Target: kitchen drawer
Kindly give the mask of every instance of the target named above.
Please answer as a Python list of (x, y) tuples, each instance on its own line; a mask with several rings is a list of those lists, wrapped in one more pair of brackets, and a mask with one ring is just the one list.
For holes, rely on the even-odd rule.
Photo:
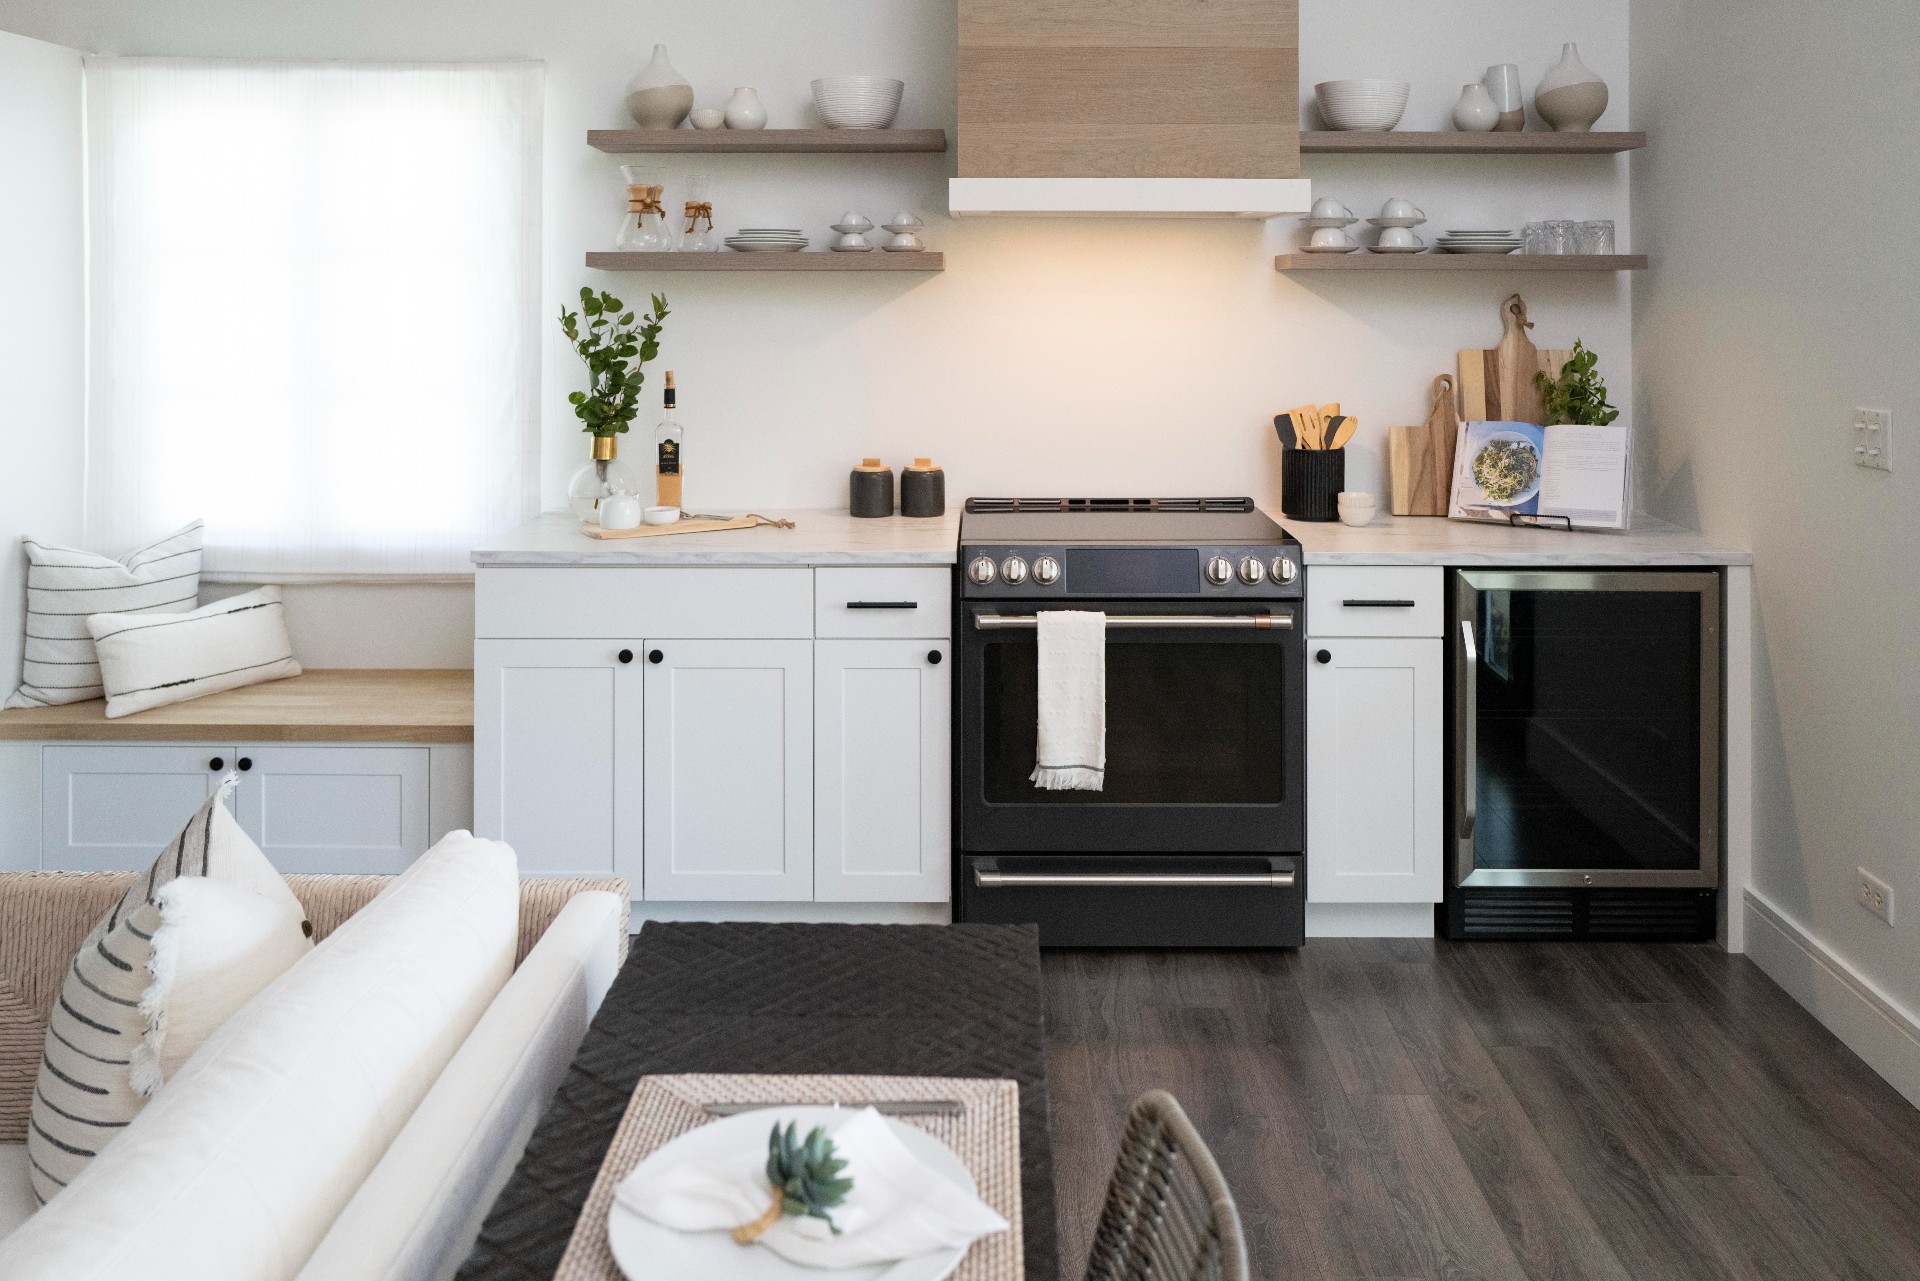
[(1310, 566), (1307, 572), (1307, 632), (1314, 637), (1442, 637), (1444, 629), (1444, 570), (1437, 566)]
[(476, 637), (482, 639), (809, 639), (813, 628), (813, 570), (802, 567), (677, 568), (629, 567), (482, 568), (476, 573)]
[(903, 568), (822, 568), (815, 571), (815, 635), (824, 638), (913, 638), (944, 639), (950, 635), (951, 589), (950, 571), (943, 569)]

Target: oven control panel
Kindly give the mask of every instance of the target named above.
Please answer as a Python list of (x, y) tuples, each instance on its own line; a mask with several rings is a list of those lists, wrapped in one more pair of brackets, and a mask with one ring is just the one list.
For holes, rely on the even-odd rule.
[(959, 565), (962, 595), (969, 598), (1155, 599), (1176, 598), (1292, 598), (1304, 595), (1300, 548), (1296, 545), (1185, 547), (1143, 547), (1053, 546), (1030, 544), (1017, 546), (963, 545)]

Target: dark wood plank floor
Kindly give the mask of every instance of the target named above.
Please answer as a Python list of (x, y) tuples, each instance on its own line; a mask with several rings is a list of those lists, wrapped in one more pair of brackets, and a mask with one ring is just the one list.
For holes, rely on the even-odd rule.
[(1434, 1278), (1512, 1281), (1807, 1281), (1920, 1278), (1920, 1115), (1748, 961), (1709, 946), (1477, 944), (1398, 940), (1316, 940), (1297, 953), (1046, 953), (1050, 1087), (1064, 1277), (1081, 1276), (1128, 1102), (1155, 1086), (1175, 1093), (1211, 1144), (1243, 1212), (1255, 1277), (1264, 1281)]

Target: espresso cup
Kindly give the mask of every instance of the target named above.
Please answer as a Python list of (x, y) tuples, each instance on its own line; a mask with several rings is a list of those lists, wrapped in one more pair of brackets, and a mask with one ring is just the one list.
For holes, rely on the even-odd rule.
[(1377, 243), (1384, 248), (1401, 248), (1421, 246), (1424, 242), (1409, 228), (1399, 227), (1387, 227), (1380, 230)]
[(1350, 220), (1353, 216), (1350, 210), (1332, 197), (1320, 197), (1313, 202), (1311, 216), (1315, 218), (1345, 218)]
[(1396, 197), (1388, 200), (1383, 204), (1379, 216), (1383, 218), (1402, 219), (1413, 218), (1424, 219), (1424, 213), (1405, 198)]
[(1314, 248), (1335, 248), (1339, 247), (1354, 248), (1356, 243), (1342, 228), (1315, 228), (1309, 239), (1309, 245)]

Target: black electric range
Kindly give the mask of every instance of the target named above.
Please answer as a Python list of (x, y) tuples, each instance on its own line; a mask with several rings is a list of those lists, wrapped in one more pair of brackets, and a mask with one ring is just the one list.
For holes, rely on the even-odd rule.
[[(1304, 585), (1299, 544), (1248, 499), (979, 499), (968, 499), (962, 519), (955, 589), (955, 904), (959, 921), (1037, 922), (1043, 944), (1073, 946), (1286, 946), (1302, 942), (1304, 915)], [(1100, 791), (1051, 791), (1032, 784), (1037, 732), (1036, 614), (1051, 609), (1097, 610), (1107, 616), (1107, 753)]]

